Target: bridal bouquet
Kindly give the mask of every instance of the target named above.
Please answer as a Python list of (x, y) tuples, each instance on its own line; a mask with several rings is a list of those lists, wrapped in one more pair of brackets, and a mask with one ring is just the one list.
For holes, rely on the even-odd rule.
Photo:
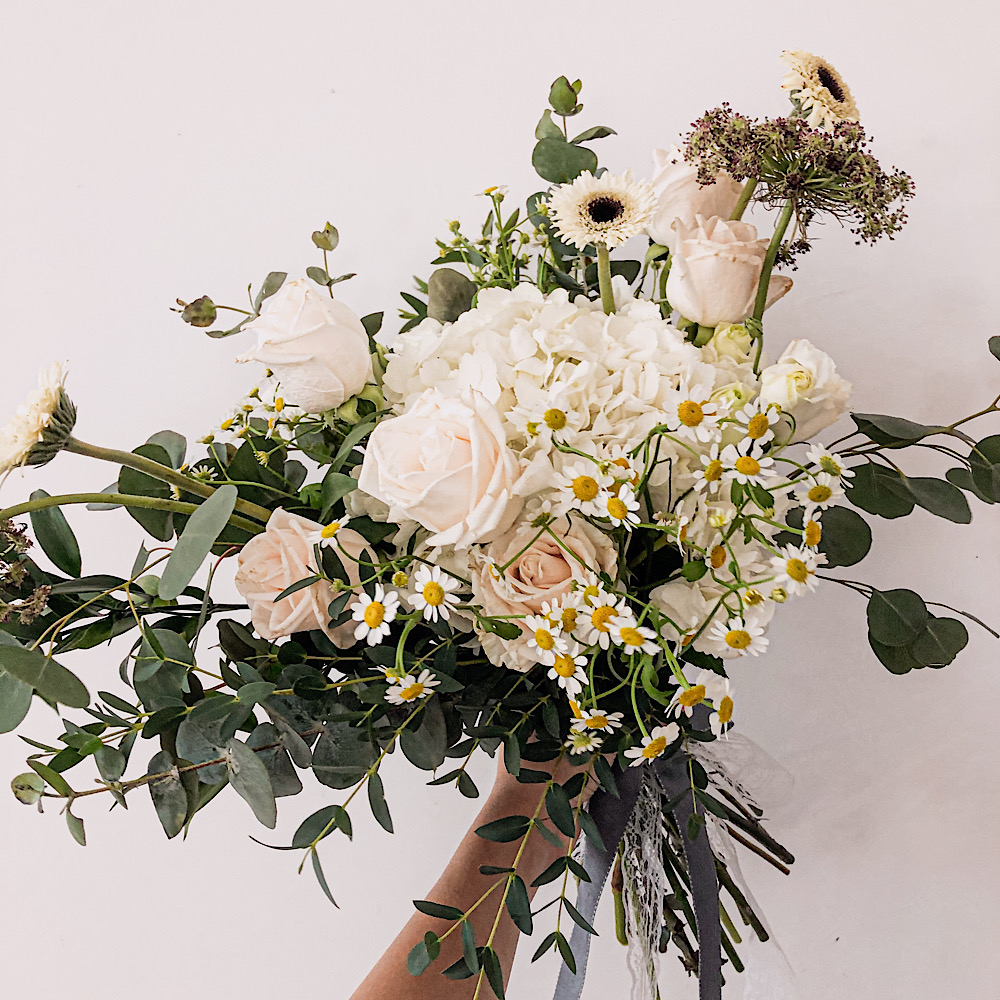
[[(614, 132), (601, 124), (572, 135), (582, 85), (560, 76), (536, 127), (532, 164), (548, 186), (513, 208), (505, 188), (486, 189), (487, 219), (473, 234), (451, 222), (428, 279), (405, 295), (404, 329), (383, 347), (381, 313), (359, 317), (336, 296), (329, 261), (339, 237), (330, 223), (311, 235), (324, 261), (297, 279), (271, 272), (246, 308), (222, 307), (207, 296), (177, 304), (183, 320), (215, 337), (254, 336), (241, 361), (258, 364), (259, 383), (192, 456), (180, 434), (162, 430), (130, 452), (89, 444), (73, 436), (76, 411), (55, 364), (0, 438), (0, 470), (44, 464), (65, 449), (117, 466), (117, 481), (103, 493), (50, 496), (41, 491), (0, 512), (0, 732), (18, 729), (34, 696), (60, 711), (62, 732), (39, 743), (12, 789), (23, 803), (59, 802), (72, 835), (83, 845), (86, 798), (105, 794), (124, 807), (131, 791), (146, 788), (168, 838), (183, 832), (228, 784), (273, 829), (277, 799), (301, 792), (300, 770), (344, 794), (305, 818), (285, 850), (300, 851), (332, 901), (320, 855), (329, 834), (350, 834), (361, 796), (385, 831), (394, 831), (379, 767), (395, 751), (469, 798), (479, 794), (466, 766), (478, 749), (501, 754), (511, 776), (546, 786), (535, 815), (508, 816), (477, 830), (488, 841), (569, 838), (566, 854), (533, 882), (557, 886), (551, 903), (533, 911), (519, 868), (488, 870), (505, 910), (525, 934), (550, 905), (556, 919), (535, 956), (557, 949), (565, 963), (557, 996), (578, 997), (594, 911), (609, 875), (619, 929), (640, 989), (653, 995), (661, 952), (674, 952), (710, 998), (740, 969), (741, 925), (768, 936), (739, 874), (736, 842), (785, 870), (793, 857), (761, 827), (762, 808), (732, 763), (739, 698), (726, 672), (732, 660), (766, 654), (771, 617), (830, 581), (863, 596), (873, 657), (894, 674), (949, 664), (969, 639), (964, 623), (907, 589), (879, 590), (834, 572), (862, 561), (872, 545), (868, 515), (896, 519), (919, 507), (957, 523), (971, 520), (968, 497), (1000, 502), (1000, 434), (977, 441), (961, 428), (1000, 407), (1000, 398), (967, 417), (933, 427), (882, 414), (852, 413), (844, 434), (830, 429), (849, 410), (851, 387), (822, 348), (798, 338), (773, 360), (764, 346), (764, 311), (784, 295), (817, 222), (835, 218), (867, 244), (901, 230), (913, 182), (875, 160), (848, 87), (829, 63), (803, 52), (785, 52), (788, 116), (756, 120), (723, 106), (706, 113), (676, 147), (655, 150), (651, 180), (601, 170), (593, 144)], [(150, 536), (124, 573), (85, 572), (62, 506), (126, 510)], [(442, 922), (409, 955), (415, 976), (433, 964), (447, 935), (460, 935), (465, 956), (443, 972), (505, 994), (492, 936), (476, 941), (467, 910), (421, 900), (416, 907)], [(119, 651), (121, 687), (93, 693), (61, 663), (69, 652), (107, 645)], [(949, 460), (944, 478), (907, 475), (902, 451), (926, 447)], [(220, 600), (212, 583), (225, 560), (236, 560), (237, 604)], [(577, 765), (568, 782), (553, 778), (555, 761)], [(221, 311), (237, 314), (233, 328), (215, 327)], [(593, 782), (600, 788), (585, 809), (578, 797)], [(96, 766), (96, 785), (71, 776)]]

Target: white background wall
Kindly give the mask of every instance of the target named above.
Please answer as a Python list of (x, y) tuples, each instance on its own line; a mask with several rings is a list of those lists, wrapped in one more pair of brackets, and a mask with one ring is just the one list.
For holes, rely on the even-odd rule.
[[(919, 186), (909, 225), (897, 241), (863, 249), (830, 224), (796, 275), (797, 289), (768, 316), (770, 349), (803, 335), (833, 354), (856, 387), (855, 407), (935, 421), (954, 419), (989, 402), (1000, 388), (1000, 366), (985, 353), (995, 314), (998, 208), (994, 5), (981, 0), (906, 5), (841, 0), (834, 5), (714, 3), (563, 4), (238, 2), (149, 4), (59, 1), (4, 10), (3, 156), (0, 160), (0, 333), (4, 412), (13, 408), (51, 358), (69, 359), (82, 439), (129, 448), (165, 426), (198, 438), (254, 378), (231, 362), (244, 343), (211, 341), (167, 311), (176, 296), (241, 303), (245, 288), (274, 268), (296, 273), (317, 262), (308, 234), (329, 218), (343, 235), (333, 267), (359, 272), (339, 293), (359, 314), (384, 308), (390, 320), (412, 273), (425, 274), (447, 218), (480, 219), (484, 185), (506, 183), (518, 198), (540, 188), (529, 163), (533, 127), (556, 74), (583, 77), (584, 124), (609, 123), (621, 134), (600, 144), (602, 164), (646, 173), (650, 148), (667, 143), (703, 110), (725, 100), (752, 114), (782, 113), (780, 49), (806, 48), (827, 56), (849, 80), (884, 162), (909, 169)], [(832, 584), (778, 614), (767, 659), (735, 666), (740, 727), (795, 774), (795, 792), (774, 814), (772, 828), (800, 859), (789, 879), (749, 860), (745, 869), (809, 1000), (996, 997), (1000, 803), (995, 766), (998, 644), (977, 629), (960, 661), (946, 670), (891, 677), (866, 648), (863, 601)], [(295, 878), (293, 855), (265, 851), (247, 838), (263, 831), (231, 793), (194, 824), (188, 843), (164, 841), (148, 800), (138, 794), (128, 815), (86, 805), (90, 847), (78, 849), (53, 809), (42, 818), (0, 792), (0, 962), (6, 996), (149, 997), (348, 996), (444, 863), (477, 807), (393, 759), (385, 782), (399, 833), (391, 840), (358, 810), (355, 842), (327, 841), (326, 868), (343, 909), (332, 910), (309, 877)], [(959, 528), (920, 512), (902, 522), (877, 522), (873, 556), (855, 574), (877, 586), (903, 586), (998, 622), (999, 514), (974, 502), (975, 524)], [(92, 514), (70, 511), (90, 572), (121, 572), (140, 537), (124, 513)], [(52, 492), (105, 487), (114, 470), (63, 455), (52, 466), (4, 486), (6, 504), (41, 486)], [(604, 916), (586, 997), (624, 997), (624, 959)], [(550, 996), (555, 964), (521, 962), (508, 995), (521, 1000)], [(282, 805), (277, 843), (306, 815), (335, 797), (317, 785)], [(85, 663), (91, 690), (113, 683), (117, 663), (99, 651)], [(21, 771), (27, 748), (11, 736), (0, 742), (3, 781)], [(51, 712), (33, 709), (30, 732), (45, 741), (60, 732)], [(664, 998), (696, 995), (668, 959)]]

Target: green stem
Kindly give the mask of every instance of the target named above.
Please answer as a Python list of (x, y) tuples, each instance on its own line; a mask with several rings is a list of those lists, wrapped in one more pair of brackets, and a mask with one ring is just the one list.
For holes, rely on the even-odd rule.
[[(753, 323), (760, 325), (766, 306), (769, 283), (773, 267), (784, 235), (791, 220), (794, 209), (794, 203), (790, 198), (783, 207), (767, 250), (759, 281), (752, 318)], [(763, 343), (762, 331), (758, 336), (757, 350), (754, 367), (754, 373), (758, 375)]]
[(748, 178), (744, 185), (737, 203), (729, 219), (736, 222), (741, 219), (753, 195), (759, 180), (758, 178)]
[(598, 257), (598, 277), (602, 306), (606, 315), (612, 314), (615, 310), (611, 274), (609, 253), (606, 243), (597, 243)]
[[(14, 506), (0, 510), (0, 521), (10, 519), (32, 511), (65, 505), (93, 503), (114, 504), (131, 507), (154, 509), (191, 515), (196, 511), (199, 505), (185, 502), (161, 498), (112, 493), (82, 493), (50, 496), (24, 502)], [(259, 534), (263, 530), (261, 525), (233, 514), (229, 520), (232, 525), (254, 534)]]
[[(197, 495), (207, 499), (213, 495), (217, 487), (190, 477), (184, 473), (133, 453), (92, 445), (70, 437), (66, 445), (67, 451), (130, 468), (177, 487), (183, 491)], [(237, 499), (235, 509), (266, 524), (271, 514), (270, 510), (243, 499)]]

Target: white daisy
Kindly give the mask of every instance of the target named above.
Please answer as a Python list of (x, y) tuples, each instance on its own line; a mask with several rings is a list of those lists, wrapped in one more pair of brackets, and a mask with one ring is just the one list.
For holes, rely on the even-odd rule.
[(657, 641), (658, 635), (656, 631), (647, 627), (639, 626), (633, 616), (629, 614), (611, 619), (610, 630), (612, 641), (617, 645), (622, 647), (623, 652), (627, 655), (638, 652), (645, 652), (653, 655), (660, 651)]
[(796, 494), (796, 498), (806, 507), (808, 512), (818, 508), (824, 510), (833, 505), (840, 499), (844, 497), (845, 492), (836, 479), (825, 471), (814, 476), (812, 482), (804, 485)]
[(713, 443), (708, 454), (701, 455), (701, 461), (703, 468), (694, 470), (693, 476), (695, 481), (694, 487), (697, 492), (709, 494), (717, 492), (723, 481), (724, 466), (719, 458), (719, 443)]
[(720, 432), (719, 421), (726, 411), (711, 399), (711, 385), (690, 385), (683, 381), (678, 388), (670, 392), (670, 399), (664, 406), (667, 426), (680, 437), (697, 442), (707, 443), (718, 438)]
[(632, 456), (623, 445), (616, 443), (607, 449), (600, 465), (601, 470), (617, 482), (626, 482), (634, 491), (638, 486), (645, 472), (644, 464), (639, 458)]
[(368, 645), (373, 646), (378, 644), (390, 633), (390, 623), (394, 620), (399, 609), (399, 597), (396, 591), (386, 592), (381, 583), (375, 585), (374, 597), (362, 592), (352, 604), (352, 618), (359, 623), (354, 632), (354, 637), (358, 640), (365, 639)]
[(780, 411), (778, 407), (765, 404), (759, 399), (735, 413), (735, 421), (738, 429), (744, 436), (738, 447), (740, 451), (749, 451), (755, 445), (762, 447), (774, 439), (774, 432), (773, 427), (780, 418)]
[(806, 453), (806, 459), (810, 464), (818, 467), (820, 471), (834, 477), (842, 479), (849, 479), (854, 477), (855, 473), (853, 469), (847, 467), (844, 463), (844, 459), (838, 453), (828, 450), (818, 443), (812, 445)]
[(549, 218), (563, 239), (581, 250), (592, 244), (603, 244), (611, 249), (643, 231), (655, 210), (655, 196), (651, 185), (646, 181), (635, 182), (630, 171), (618, 176), (606, 171), (599, 179), (587, 170), (571, 183), (560, 185), (553, 190), (548, 201)]
[(765, 629), (742, 618), (736, 617), (728, 619), (728, 622), (716, 621), (708, 632), (707, 637), (715, 648), (711, 651), (723, 657), (749, 654), (757, 657), (767, 648), (768, 640), (764, 635)]
[(555, 477), (555, 485), (559, 489), (562, 506), (566, 509), (574, 509), (591, 516), (604, 516), (602, 505), (602, 495), (612, 483), (611, 478), (595, 463), (581, 462), (567, 464)]
[(336, 537), (340, 530), (347, 526), (352, 518), (345, 516), (330, 522), (319, 530), (320, 544), (326, 543)]
[(574, 645), (565, 652), (561, 652), (554, 657), (551, 667), (547, 675), (551, 679), (556, 680), (559, 686), (565, 690), (569, 698), (575, 698), (590, 681), (584, 668), (587, 663), (586, 655), (579, 653), (579, 647)]
[(623, 713), (619, 712), (607, 713), (594, 709), (581, 712), (583, 713), (572, 721), (571, 726), (574, 730), (583, 731), (591, 731), (596, 730), (610, 733), (622, 726)]
[(780, 59), (789, 68), (781, 83), (782, 89), (788, 91), (790, 99), (799, 107), (811, 128), (830, 131), (835, 124), (842, 121), (858, 122), (859, 118), (858, 108), (848, 86), (834, 67), (819, 57), (807, 52), (796, 50), (785, 50)]
[(589, 646), (598, 644), (603, 651), (609, 649), (611, 645), (611, 624), (614, 619), (631, 614), (623, 599), (601, 591), (590, 600), (590, 608), (580, 622), (580, 630), (584, 643)]
[(706, 700), (712, 703), (713, 709), (709, 719), (711, 730), (716, 737), (720, 736), (725, 726), (731, 722), (734, 708), (731, 685), (728, 678), (709, 670), (701, 670), (696, 679), (696, 683), (704, 688), (706, 692)]
[(814, 511), (811, 518), (804, 523), (803, 530), (803, 546), (810, 548), (817, 548), (822, 540), (822, 525), (818, 519), (820, 515)]
[(694, 707), (704, 702), (707, 696), (706, 687), (699, 678), (698, 682), (686, 688), (681, 687), (676, 690), (673, 696), (669, 707), (672, 712), (678, 716), (683, 715), (691, 717), (693, 713)]
[(826, 563), (826, 556), (806, 547), (798, 548), (791, 543), (780, 550), (780, 554), (771, 559), (771, 564), (775, 572), (775, 585), (793, 595), (806, 593), (815, 589), (818, 583), (816, 573), (818, 566)]
[(528, 648), (535, 654), (537, 661), (546, 666), (552, 666), (558, 655), (567, 653), (569, 646), (567, 639), (561, 635), (561, 625), (556, 625), (548, 618), (542, 615), (528, 615), (524, 621), (523, 627), (528, 635)]
[(563, 745), (569, 749), (571, 755), (576, 755), (599, 749), (603, 743), (603, 739), (592, 732), (587, 731), (573, 730), (569, 735)]
[(560, 629), (563, 634), (569, 635), (576, 630), (581, 614), (581, 609), (578, 603), (574, 601), (572, 597), (566, 597), (559, 600), (542, 602), (541, 615), (555, 628)]
[(625, 750), (625, 756), (632, 759), (630, 766), (638, 766), (651, 761), (663, 755), (667, 748), (680, 737), (680, 729), (676, 723), (671, 722), (665, 726), (655, 727), (648, 736), (643, 737), (641, 745)]
[(497, 589), (501, 596), (512, 598), (516, 598), (516, 593), (506, 574), (494, 558), (490, 556), (482, 557), (486, 570), (493, 579)]
[(426, 698), (433, 694), (433, 688), (441, 683), (430, 670), (424, 668), (416, 678), (411, 673), (395, 680), (394, 684), (388, 688), (385, 694), (385, 700), (391, 704), (402, 705)]
[(77, 410), (64, 391), (66, 369), (62, 363), (57, 362), (40, 371), (38, 388), (31, 392), (0, 434), (0, 475), (25, 465), (35, 466), (45, 464), (64, 448), (75, 424)]
[(414, 573), (413, 584), (414, 591), (406, 596), (406, 600), (415, 610), (422, 611), (425, 620), (435, 622), (440, 618), (448, 621), (452, 608), (459, 603), (459, 599), (454, 592), (460, 585), (458, 580), (442, 571), (438, 566), (429, 567), (424, 564)]
[(745, 452), (732, 445), (728, 445), (722, 452), (720, 458), (725, 470), (723, 475), (726, 480), (735, 481), (743, 485), (753, 483), (766, 488), (773, 482), (776, 475), (773, 459), (764, 455), (757, 447)]
[(614, 527), (624, 526), (627, 531), (631, 531), (633, 526), (640, 523), (638, 512), (640, 505), (628, 483), (620, 483), (617, 494), (611, 491), (603, 491), (599, 498), (601, 507), (601, 516), (609, 519)]

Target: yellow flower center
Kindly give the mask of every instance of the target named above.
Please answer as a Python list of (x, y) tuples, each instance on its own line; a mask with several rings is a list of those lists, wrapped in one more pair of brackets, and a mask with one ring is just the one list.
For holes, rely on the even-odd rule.
[(572, 677), (576, 672), (577, 665), (574, 662), (572, 657), (564, 654), (558, 654), (554, 660), (553, 668), (560, 677), (567, 678)]
[(425, 685), (419, 682), (415, 683), (404, 688), (400, 691), (399, 696), (406, 701), (411, 701), (420, 697), (423, 693), (425, 689)]
[(792, 558), (787, 561), (786, 566), (786, 571), (789, 578), (799, 583), (804, 583), (808, 578), (809, 572), (806, 564), (803, 560), (796, 558)]
[(642, 749), (642, 756), (647, 759), (652, 759), (661, 755), (667, 747), (667, 741), (665, 737), (661, 736), (654, 739)]
[(820, 468), (825, 472), (831, 475), (840, 476), (844, 469), (835, 461), (830, 457), (824, 455), (820, 461)]
[(681, 692), (678, 698), (679, 703), (686, 708), (695, 706), (705, 700), (706, 694), (706, 686), (698, 684), (691, 687)]
[(582, 475), (575, 478), (572, 483), (572, 490), (574, 495), (578, 500), (585, 501), (592, 501), (599, 494), (599, 486), (595, 479), (586, 475)]
[(595, 597), (596, 598), (600, 591), (598, 586), (592, 584), (585, 587), (583, 591), (584, 600), (589, 604), (593, 605)]
[(713, 569), (719, 569), (726, 563), (726, 550), (722, 545), (717, 545), (710, 551), (710, 564)]
[(598, 715), (592, 715), (586, 719), (585, 726), (590, 729), (604, 729), (608, 724), (608, 720), (606, 715), (596, 714)]
[(444, 602), (445, 596), (445, 592), (442, 586), (438, 583), (430, 580), (424, 587), (422, 593), (423, 598), (428, 605), (435, 606), (439, 606)]
[(740, 456), (735, 463), (735, 468), (737, 472), (747, 476), (756, 476), (760, 471), (761, 467), (759, 462), (754, 458), (750, 456)]
[(385, 615), (385, 607), (383, 603), (376, 601), (372, 601), (364, 611), (364, 623), (373, 629), (379, 627), (383, 623)]
[(832, 496), (832, 490), (829, 486), (821, 484), (816, 484), (809, 489), (808, 494), (808, 499), (815, 503), (826, 503)]
[(718, 707), (717, 712), (720, 723), (725, 724), (729, 723), (732, 718), (734, 706), (732, 698), (726, 694), (721, 700)]
[(725, 640), (729, 647), (740, 650), (748, 648), (752, 640), (750, 635), (746, 630), (740, 629), (735, 629), (727, 632)]
[(639, 482), (639, 474), (636, 472), (632, 472), (629, 462), (624, 457), (617, 457), (611, 464), (615, 465), (631, 473), (628, 481), (634, 486)]
[(822, 529), (820, 524), (814, 520), (809, 520), (806, 525), (804, 535), (806, 546), (814, 548), (819, 545), (822, 537)]
[(220, 423), (220, 429), (224, 431), (228, 430), (232, 427), (234, 422), (232, 418), (228, 418)]
[(713, 459), (707, 465), (704, 472), (704, 479), (708, 482), (715, 482), (721, 479), (724, 468), (722, 463), (717, 459)]
[(629, 510), (625, 502), (616, 496), (610, 496), (607, 502), (607, 509), (610, 516), (617, 520), (625, 520), (629, 514)]
[(593, 627), (600, 632), (609, 632), (608, 623), (617, 614), (617, 609), (612, 606), (603, 605), (595, 609), (591, 615), (591, 622)]
[(553, 430), (560, 430), (566, 427), (567, 421), (567, 415), (563, 410), (556, 408), (550, 408), (543, 414), (543, 420), (548, 427)]
[(408, 576), (403, 570), (398, 570), (393, 573), (393, 575), (391, 579), (394, 586), (399, 587), (405, 587), (409, 580)]
[(274, 407), (276, 412), (281, 412), (283, 409), (285, 404), (282, 397), (277, 397), (274, 403)]
[(757, 414), (748, 421), (748, 436), (752, 439), (758, 439), (764, 436), (768, 432), (770, 425), (769, 419), (766, 414)]
[(555, 643), (553, 635), (549, 630), (541, 628), (535, 631), (534, 636), (534, 640), (539, 649), (546, 651), (553, 650)]
[(683, 425), (690, 427), (697, 427), (704, 419), (705, 414), (701, 404), (692, 400), (687, 400), (679, 405), (677, 410), (678, 418)]
[(577, 628), (578, 611), (574, 608), (564, 608), (561, 614), (561, 625), (563, 630), (568, 633), (573, 631)]
[(323, 527), (321, 531), (321, 538), (328, 539), (334, 537), (341, 528), (341, 522), (335, 521)]
[(636, 628), (628, 626), (621, 629), (620, 634), (621, 641), (624, 646), (640, 647), (645, 640), (641, 633)]

